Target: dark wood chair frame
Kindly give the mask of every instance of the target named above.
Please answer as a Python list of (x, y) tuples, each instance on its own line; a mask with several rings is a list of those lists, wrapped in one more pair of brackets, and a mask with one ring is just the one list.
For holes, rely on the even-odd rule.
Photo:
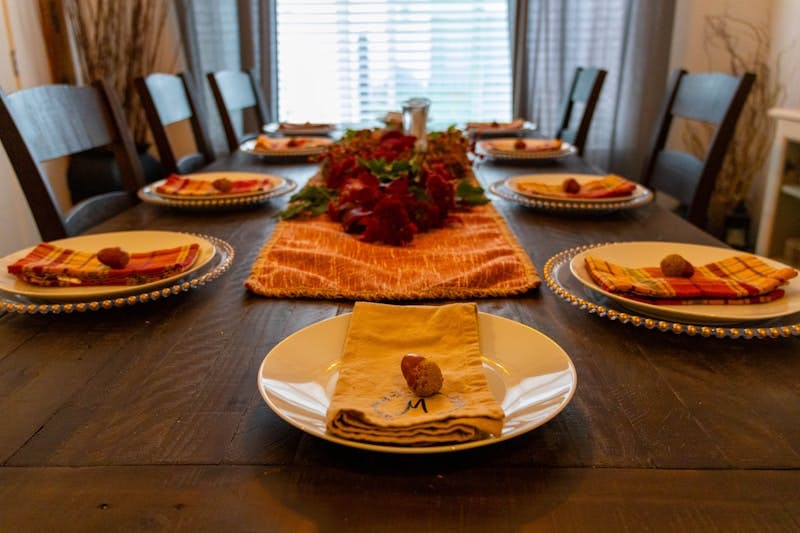
[[(577, 67), (570, 88), (563, 102), (561, 119), (555, 137), (570, 143), (576, 147), (579, 155), (583, 155), (588, 134), (606, 75), (607, 71), (602, 69)], [(570, 129), (570, 123), (573, 118), (572, 114), (576, 103), (584, 103), (582, 115), (577, 119), (577, 127)]]
[[(250, 69), (241, 71), (231, 70), (225, 70), (207, 73), (207, 78), (216, 104), (231, 153), (235, 152), (244, 141), (253, 138), (262, 133), (264, 126), (268, 123), (266, 102), (254, 71)], [(255, 119), (256, 132), (238, 134), (235, 127), (232, 116), (233, 112), (247, 112), (252, 111), (251, 116)]]
[[(106, 80), (97, 80), (89, 86), (79, 86), (59, 84), (34, 87), (6, 95), (0, 89), (0, 137), (32, 213), (42, 239), (48, 241), (77, 235), (131, 206), (138, 201), (136, 193), (144, 184), (144, 177), (134, 142), (117, 95)], [(66, 212), (62, 211), (45, 172), (40, 163), (100, 147), (108, 147), (112, 152), (118, 166), (123, 189), (90, 197), (76, 204)]]
[[(708, 209), (718, 176), (727, 150), (735, 132), (735, 127), (755, 79), (755, 75), (751, 73), (736, 76), (718, 72), (711, 72), (690, 74), (685, 70), (679, 69), (674, 72), (668, 85), (669, 89), (662, 106), (649, 152), (639, 180), (643, 185), (670, 195), (680, 202), (679, 211), (685, 218), (698, 227), (706, 229)], [(703, 160), (685, 152), (664, 150), (674, 117), (714, 124), (715, 128)]]
[[(216, 159), (199, 106), (191, 76), (185, 72), (177, 74), (156, 73), (137, 78), (134, 82), (152, 134), (162, 164), (166, 172), (183, 174), (193, 172), (212, 162)], [(189, 120), (197, 151), (177, 158), (170, 142), (166, 127), (185, 120)]]

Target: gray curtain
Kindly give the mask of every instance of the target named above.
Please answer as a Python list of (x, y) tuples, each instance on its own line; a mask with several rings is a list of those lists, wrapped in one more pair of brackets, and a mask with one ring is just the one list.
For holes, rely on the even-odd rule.
[[(275, 0), (174, 0), (188, 69), (192, 76), (200, 96), (202, 111), (208, 125), (209, 135), (216, 151), (227, 152), (227, 145), (217, 110), (206, 79), (206, 73), (221, 70), (255, 69), (263, 89), (270, 119), (276, 116), (277, 103), (276, 78), (274, 60), (275, 40), (272, 24), (275, 19)], [(250, 132), (254, 125), (243, 124)]]
[(600, 168), (633, 179), (638, 177), (666, 84), (675, 0), (510, 0), (511, 27), (515, 30), (512, 45), (514, 72), (513, 108), (515, 115), (535, 122), (543, 135), (553, 135), (559, 118), (561, 103), (577, 66), (605, 68), (608, 72), (587, 142), (585, 157)]

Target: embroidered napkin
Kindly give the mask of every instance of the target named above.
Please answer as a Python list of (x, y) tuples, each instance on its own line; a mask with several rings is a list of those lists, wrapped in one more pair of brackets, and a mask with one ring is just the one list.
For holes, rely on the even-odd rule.
[(749, 304), (773, 301), (783, 296), (785, 290), (778, 288), (797, 275), (796, 271), (790, 267), (775, 269), (753, 255), (738, 255), (704, 265), (694, 267), (695, 273), (689, 278), (664, 276), (659, 267), (630, 268), (618, 265), (587, 255), (585, 259), (586, 268), (593, 279), (606, 291), (623, 294), (627, 297), (652, 304)]
[[(334, 435), (348, 439), (386, 444), (420, 446), (468, 441), (501, 435), (504, 413), (489, 389), (481, 361), (477, 319), (477, 306), (473, 303), (462, 303), (437, 306), (400, 306), (362, 302), (356, 302), (344, 346), (338, 378), (327, 414), (327, 429)], [(441, 368), (444, 380), (441, 390), (432, 396), (420, 398), (409, 390), (400, 369), (401, 360), (406, 353), (414, 353), (430, 359)]]
[(184, 177), (174, 174), (166, 178), (165, 182), (155, 189), (157, 193), (171, 195), (192, 197), (201, 196), (229, 195), (262, 192), (270, 191), (275, 185), (274, 179), (270, 177), (255, 179), (245, 179), (227, 180), (226, 184), (215, 186), (213, 181)]
[(194, 263), (198, 256), (199, 246), (195, 243), (178, 247), (139, 253), (131, 253), (129, 262), (124, 268), (114, 269), (101, 263), (97, 258), (97, 253), (67, 249), (48, 243), (41, 243), (25, 256), (8, 266), (9, 273), (28, 283), (43, 286), (87, 286), (110, 285), (136, 285), (164, 279), (187, 269)]
[[(517, 181), (516, 186), (520, 191), (545, 196), (568, 198), (601, 198), (625, 196), (629, 195), (636, 189), (636, 184), (617, 175), (610, 174), (604, 177), (581, 184), (580, 189), (577, 193), (569, 193), (564, 191), (562, 183), (554, 184), (548, 184), (531, 181)], [(565, 173), (564, 180), (570, 179), (570, 175)]]
[(254, 293), (272, 297), (342, 298), (354, 300), (373, 300), (456, 299), (505, 296), (524, 293), (539, 286), (541, 281), (531, 261), (508, 229), (504, 221), (490, 203), (457, 215), (461, 223), (415, 235), (413, 243), (401, 247), (362, 242), (358, 236), (345, 233), (340, 224), (322, 216), (307, 220), (281, 221), (257, 258), (245, 286)]

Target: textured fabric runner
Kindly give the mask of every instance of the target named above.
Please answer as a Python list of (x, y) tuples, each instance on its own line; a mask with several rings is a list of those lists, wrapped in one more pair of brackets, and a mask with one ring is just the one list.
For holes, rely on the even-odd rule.
[(225, 190), (215, 187), (212, 181), (182, 177), (173, 173), (166, 179), (164, 183), (156, 188), (156, 193), (190, 197), (203, 196), (232, 195), (270, 191), (275, 185), (274, 178), (268, 177), (261, 179), (244, 179), (228, 180), (229, 189)]
[[(327, 414), (327, 430), (333, 434), (347, 439), (379, 443), (417, 446), (468, 441), (501, 435), (504, 413), (489, 389), (481, 361), (476, 307), (474, 303), (449, 304), (436, 307), (420, 306), (402, 306), (364, 302), (356, 302), (345, 342), (338, 378)], [(417, 397), (407, 386), (401, 371), (401, 360), (406, 353), (414, 353), (434, 361), (441, 369), (444, 381), (440, 392), (425, 398)]]
[(136, 285), (159, 280), (177, 274), (191, 266), (196, 261), (200, 247), (195, 243), (174, 248), (131, 254), (127, 265), (120, 269), (113, 269), (99, 262), (96, 253), (73, 250), (55, 246), (49, 243), (41, 243), (25, 256), (7, 267), (9, 273), (28, 283), (41, 286), (87, 286), (110, 285)]
[(541, 281), (531, 261), (510, 232), (501, 217), (490, 204), (457, 214), (462, 223), (415, 235), (413, 243), (400, 247), (361, 242), (358, 236), (345, 233), (340, 224), (322, 216), (308, 220), (279, 222), (273, 234), (261, 251), (245, 284), (248, 289), (258, 294), (274, 297), (300, 297), (361, 300), (455, 299), (505, 296), (524, 293), (539, 286)]
[[(611, 174), (600, 179), (589, 181), (581, 184), (579, 192), (575, 193), (571, 193), (565, 192), (561, 183), (557, 184), (548, 184), (531, 181), (521, 181), (517, 182), (516, 187), (522, 192), (547, 196), (566, 198), (601, 198), (625, 196), (629, 195), (636, 189), (636, 184), (619, 176)], [(570, 178), (569, 174), (564, 174), (564, 180)]]
[(701, 266), (695, 266), (695, 271), (691, 278), (663, 276), (660, 267), (631, 268), (617, 265), (592, 256), (586, 256), (585, 265), (590, 275), (604, 290), (649, 303), (670, 305), (683, 304), (749, 304), (773, 301), (784, 295), (784, 290), (779, 288), (798, 273), (792, 268), (774, 269), (753, 255), (739, 255)]

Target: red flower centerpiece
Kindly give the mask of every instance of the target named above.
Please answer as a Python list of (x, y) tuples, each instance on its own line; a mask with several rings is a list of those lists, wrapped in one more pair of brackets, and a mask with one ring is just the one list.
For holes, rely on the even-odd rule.
[(306, 216), (317, 216), (327, 212), (330, 218), (341, 223), (346, 232), (361, 235), (362, 240), (399, 246), (411, 242), (416, 233), (429, 231), (456, 220), (452, 212), (489, 201), (471, 173), (471, 163), (468, 157), (468, 141), (458, 129), (451, 128), (446, 131), (429, 133), (427, 152), (415, 152), (414, 145), (416, 138), (398, 131), (376, 130), (349, 131), (342, 140), (330, 146), (322, 158), (321, 174), (292, 197), (288, 206), (280, 215), (285, 219)]

